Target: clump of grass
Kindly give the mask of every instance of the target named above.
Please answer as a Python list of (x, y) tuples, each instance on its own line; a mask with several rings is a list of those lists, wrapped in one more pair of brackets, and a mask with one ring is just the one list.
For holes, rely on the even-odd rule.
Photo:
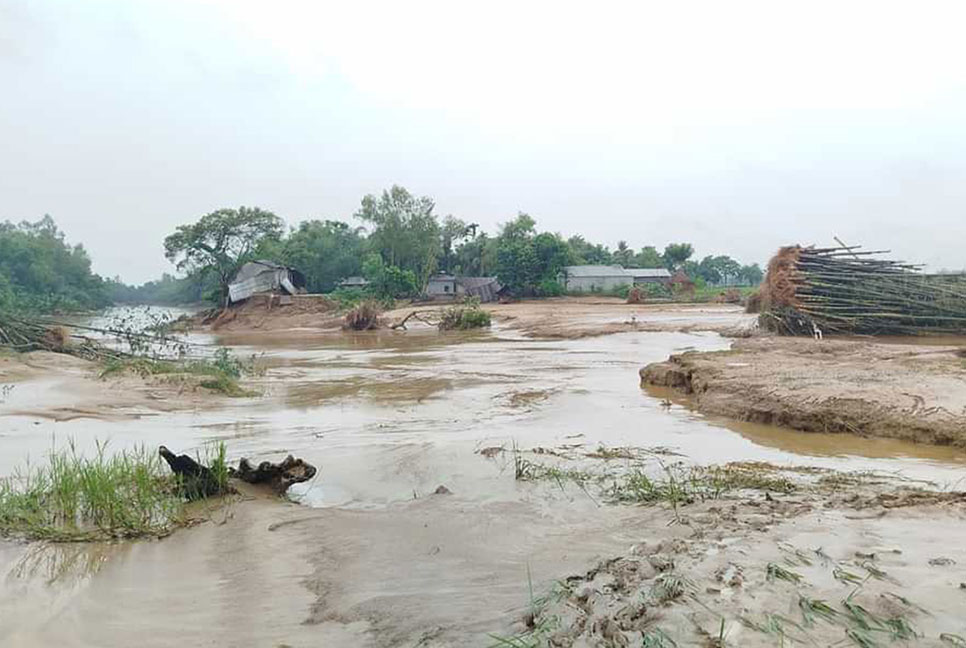
[(786, 569), (774, 562), (769, 562), (766, 567), (766, 576), (769, 581), (782, 580), (796, 584), (801, 582), (803, 578), (801, 575), (796, 572)]
[(491, 316), (489, 312), (483, 309), (476, 303), (472, 303), (464, 305), (458, 306), (453, 306), (444, 310), (438, 325), (439, 330), (466, 330), (476, 328), (485, 328), (491, 326)]
[(231, 396), (248, 396), (253, 394), (239, 386), (238, 382), (243, 375), (255, 375), (260, 373), (253, 356), (247, 363), (234, 356), (228, 348), (218, 348), (211, 358), (182, 359), (174, 359), (143, 356), (121, 356), (108, 358), (102, 365), (101, 378), (128, 373), (133, 373), (142, 377), (164, 375), (198, 376), (203, 377), (199, 386)]
[(966, 639), (959, 635), (950, 633), (943, 633), (938, 637), (941, 641), (957, 648), (966, 648)]
[(686, 578), (673, 572), (664, 572), (657, 577), (649, 593), (651, 599), (659, 603), (665, 603), (676, 600), (685, 594), (688, 590), (693, 589), (693, 584)]
[(363, 331), (377, 329), (380, 325), (380, 321), (381, 309), (379, 303), (370, 299), (360, 303), (348, 311), (344, 317), (343, 328), (348, 330)]
[(183, 521), (183, 504), (176, 479), (163, 468), (157, 455), (141, 446), (110, 455), (106, 451), (106, 444), (99, 444), (92, 458), (82, 456), (71, 442), (67, 448), (53, 451), (48, 455), (46, 464), (20, 469), (10, 477), (0, 480), (0, 534), (59, 541), (74, 541), (166, 535)]

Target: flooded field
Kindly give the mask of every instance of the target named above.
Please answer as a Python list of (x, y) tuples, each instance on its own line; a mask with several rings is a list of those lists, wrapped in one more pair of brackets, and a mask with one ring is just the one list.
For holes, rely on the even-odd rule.
[[(161, 403), (146, 386), (137, 397), (122, 393), (129, 385), (74, 373), (0, 374), (0, 383), (12, 384), (0, 403), (0, 476), (68, 440), (87, 450), (106, 440), (114, 449), (142, 443), (190, 453), (208, 441), (225, 440), (230, 458), (278, 459), (291, 452), (321, 468), (318, 477), (292, 490), (297, 505), (248, 496), (224, 509), (201, 512), (206, 522), (161, 541), (62, 546), (0, 542), (0, 646), (97, 646), (168, 645), (163, 629), (176, 629), (200, 645), (490, 645), (489, 632), (506, 632), (528, 598), (529, 580), (539, 589), (668, 530), (657, 531), (655, 513), (637, 507), (605, 505), (581, 488), (516, 481), (513, 450), (550, 449), (587, 454), (602, 446), (643, 448), (701, 466), (738, 461), (850, 471), (876, 471), (952, 489), (962, 480), (966, 451), (894, 440), (809, 433), (703, 417), (670, 392), (638, 386), (638, 369), (675, 353), (727, 349), (731, 341), (713, 332), (633, 331), (572, 339), (535, 339), (503, 323), (487, 333), (392, 332), (300, 334), (294, 343), (283, 332), (249, 333), (233, 348), (241, 356), (255, 355), (267, 372), (245, 384), (260, 395), (234, 399), (190, 394), (175, 403)], [(721, 311), (707, 315), (714, 325), (740, 316)], [(797, 528), (804, 536), (818, 532), (812, 521)], [(688, 326), (701, 328), (700, 314)], [(441, 485), (452, 494), (434, 494)]]

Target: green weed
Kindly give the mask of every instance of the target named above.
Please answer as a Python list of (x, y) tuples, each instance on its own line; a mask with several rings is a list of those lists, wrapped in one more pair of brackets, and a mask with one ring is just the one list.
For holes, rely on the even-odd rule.
[(52, 451), (43, 465), (19, 469), (10, 477), (0, 480), (0, 534), (61, 541), (91, 540), (111, 538), (166, 535), (182, 522), (182, 500), (179, 496), (176, 479), (162, 467), (158, 455), (142, 446), (110, 455), (106, 451), (106, 444), (99, 444), (92, 458), (81, 456), (72, 442), (66, 449)]

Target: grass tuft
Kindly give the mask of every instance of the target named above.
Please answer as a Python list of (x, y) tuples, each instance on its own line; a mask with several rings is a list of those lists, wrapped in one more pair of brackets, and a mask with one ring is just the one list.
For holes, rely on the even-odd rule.
[(43, 465), (19, 469), (10, 477), (0, 480), (0, 535), (60, 541), (74, 541), (166, 535), (183, 522), (183, 504), (176, 479), (163, 468), (157, 454), (140, 446), (111, 455), (106, 453), (106, 444), (99, 444), (93, 458), (81, 456), (72, 442), (66, 449), (52, 451)]

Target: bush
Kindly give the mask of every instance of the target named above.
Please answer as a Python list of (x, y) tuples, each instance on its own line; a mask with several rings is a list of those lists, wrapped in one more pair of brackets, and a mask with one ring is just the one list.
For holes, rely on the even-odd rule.
[(565, 287), (557, 281), (550, 279), (545, 279), (539, 283), (535, 291), (537, 296), (542, 297), (558, 297), (565, 294)]
[(643, 290), (639, 286), (635, 286), (629, 290), (626, 298), (626, 302), (630, 304), (640, 304), (645, 302), (645, 298)]
[(345, 315), (343, 328), (349, 330), (362, 331), (375, 329), (379, 327), (380, 323), (379, 317), (381, 313), (380, 305), (375, 301), (370, 299), (359, 304)]
[(483, 328), (491, 326), (491, 316), (489, 312), (481, 308), (476, 304), (471, 305), (455, 306), (446, 309), (443, 313), (439, 326), (439, 330), (464, 330), (476, 328)]

